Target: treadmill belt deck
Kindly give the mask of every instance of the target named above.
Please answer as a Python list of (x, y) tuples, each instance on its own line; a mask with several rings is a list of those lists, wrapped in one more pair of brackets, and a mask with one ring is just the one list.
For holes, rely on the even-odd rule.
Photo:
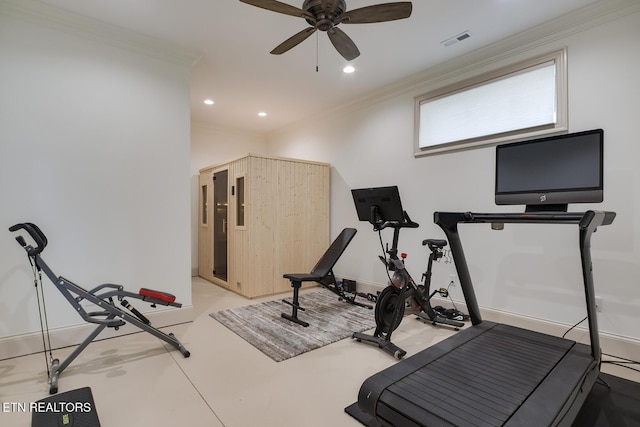
[(359, 404), (364, 411), (374, 415), (383, 425), (406, 426), (503, 426), (510, 422), (520, 426), (524, 422), (533, 425), (547, 425), (544, 420), (561, 418), (567, 410), (567, 398), (575, 397), (574, 391), (595, 366), (587, 347), (569, 340), (511, 326), (489, 322), (484, 323), (467, 329), (436, 346), (428, 349), (369, 378), (363, 385), (360, 393)]

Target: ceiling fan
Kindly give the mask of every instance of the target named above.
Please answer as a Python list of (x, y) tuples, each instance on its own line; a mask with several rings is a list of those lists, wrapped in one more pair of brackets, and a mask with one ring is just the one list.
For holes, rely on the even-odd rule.
[(306, 39), (317, 30), (327, 32), (329, 38), (336, 50), (348, 61), (352, 60), (360, 55), (358, 48), (348, 35), (337, 26), (341, 24), (355, 24), (385, 22), (407, 18), (412, 14), (412, 2), (385, 3), (359, 8), (347, 12), (345, 0), (305, 0), (301, 9), (276, 0), (240, 0), (241, 2), (272, 11), (293, 16), (304, 18), (310, 26), (297, 33), (273, 49), (270, 53), (277, 55), (281, 54), (296, 46)]

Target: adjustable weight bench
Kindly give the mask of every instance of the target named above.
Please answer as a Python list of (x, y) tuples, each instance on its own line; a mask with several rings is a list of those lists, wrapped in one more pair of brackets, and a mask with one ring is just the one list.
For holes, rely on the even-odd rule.
[[(176, 296), (165, 292), (145, 288), (141, 288), (138, 293), (129, 292), (124, 290), (123, 286), (112, 284), (102, 284), (90, 290), (85, 289), (60, 276), (56, 276), (40, 255), (47, 244), (47, 238), (35, 224), (29, 223), (20, 223), (8, 228), (12, 233), (21, 230), (26, 231), (35, 242), (35, 246), (28, 244), (22, 235), (17, 235), (16, 240), (26, 251), (34, 273), (34, 278), (37, 287), (39, 273), (44, 272), (45, 274), (84, 320), (99, 325), (62, 363), (51, 356), (50, 364), (47, 368), (51, 395), (58, 392), (58, 377), (71, 362), (107, 327), (111, 327), (116, 330), (128, 323), (148, 332), (179, 350), (185, 358), (190, 356), (190, 352), (178, 341), (172, 333), (167, 334), (153, 327), (148, 319), (134, 307), (124, 298), (141, 300), (155, 307), (159, 305), (181, 307), (180, 303), (175, 302)], [(87, 312), (81, 302), (85, 301), (94, 304), (99, 311)], [(129, 312), (118, 307), (115, 300), (124, 308)], [(51, 346), (49, 342), (49, 353), (51, 353)]]
[(354, 300), (357, 295), (355, 291), (347, 295), (342, 287), (338, 285), (332, 270), (340, 257), (355, 235), (358, 230), (351, 228), (345, 228), (336, 238), (309, 274), (284, 274), (283, 277), (290, 280), (293, 288), (293, 299), (290, 301), (283, 299), (282, 301), (292, 306), (292, 314), (281, 313), (281, 317), (306, 327), (310, 325), (306, 322), (298, 319), (298, 310), (304, 311), (304, 308), (299, 305), (299, 291), (303, 282), (316, 282), (325, 288), (338, 295), (340, 299), (351, 304), (371, 309), (370, 305), (360, 303)]

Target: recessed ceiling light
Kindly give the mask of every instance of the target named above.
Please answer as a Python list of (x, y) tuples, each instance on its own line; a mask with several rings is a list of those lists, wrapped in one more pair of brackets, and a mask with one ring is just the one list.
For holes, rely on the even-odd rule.
[(267, 113), (266, 112), (260, 112), (257, 114), (261, 117), (263, 117), (267, 116)]
[(210, 99), (206, 99), (205, 101), (204, 99), (204, 103), (208, 105), (213, 105), (214, 103), (214, 101)]
[(343, 72), (349, 74), (354, 72), (355, 70), (354, 66), (348, 65), (343, 68)]

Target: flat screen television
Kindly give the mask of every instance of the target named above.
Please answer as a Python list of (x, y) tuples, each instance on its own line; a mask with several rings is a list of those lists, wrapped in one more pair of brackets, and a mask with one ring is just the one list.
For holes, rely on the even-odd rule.
[(500, 145), (496, 146), (495, 179), (495, 204), (500, 205), (526, 205), (526, 211), (567, 211), (568, 203), (595, 203), (603, 201), (603, 129), (586, 131)]

